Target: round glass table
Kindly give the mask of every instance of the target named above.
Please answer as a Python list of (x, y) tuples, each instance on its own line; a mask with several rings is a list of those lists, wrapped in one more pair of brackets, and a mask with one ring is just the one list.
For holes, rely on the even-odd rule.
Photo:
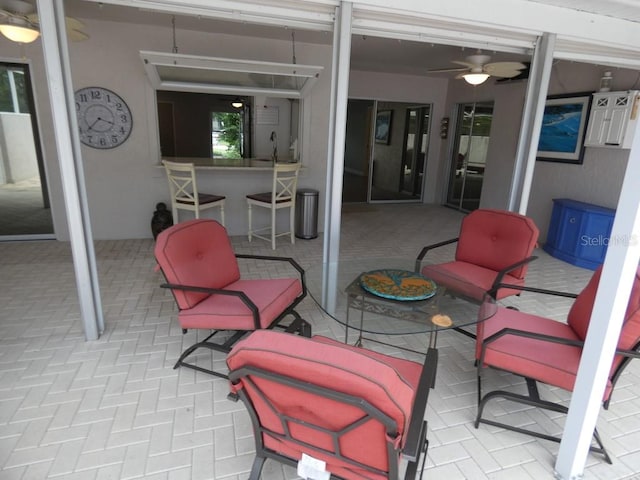
[[(459, 277), (453, 277), (449, 274), (440, 274), (438, 283), (414, 273), (415, 259), (382, 257), (341, 260), (335, 263), (319, 264), (306, 270), (305, 274), (308, 291), (322, 310), (339, 323), (345, 326), (345, 343), (348, 343), (349, 329), (353, 329), (359, 334), (355, 345), (361, 345), (364, 334), (404, 335), (429, 333), (429, 348), (435, 348), (438, 330), (455, 329), (473, 337), (464, 327), (470, 327), (489, 318), (495, 314), (497, 307), (494, 300), (478, 287)], [(469, 301), (474, 298), (484, 298), (483, 302)]]

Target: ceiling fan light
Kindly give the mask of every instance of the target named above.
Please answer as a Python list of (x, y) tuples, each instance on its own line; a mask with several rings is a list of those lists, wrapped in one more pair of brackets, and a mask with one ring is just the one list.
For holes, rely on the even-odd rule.
[(463, 75), (464, 80), (468, 83), (472, 85), (479, 85), (483, 83), (488, 79), (490, 75), (485, 73), (470, 73)]
[(5, 23), (0, 25), (0, 33), (9, 39), (15, 42), (22, 43), (30, 43), (34, 41), (38, 38), (40, 34), (38, 30), (28, 27), (24, 27)]
[(242, 108), (243, 106), (243, 100), (238, 97), (237, 97), (232, 101), (231, 105), (235, 108)]

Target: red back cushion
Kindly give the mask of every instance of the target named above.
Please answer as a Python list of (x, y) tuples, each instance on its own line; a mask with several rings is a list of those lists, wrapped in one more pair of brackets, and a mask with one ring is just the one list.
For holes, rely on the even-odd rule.
[[(409, 421), (415, 392), (409, 380), (379, 355), (367, 355), (365, 349), (360, 350), (330, 342), (266, 330), (258, 330), (236, 344), (227, 357), (227, 363), (230, 371), (249, 365), (326, 388), (362, 398), (392, 418), (397, 425), (398, 433), (402, 435)], [(339, 430), (363, 417), (362, 410), (290, 387), (253, 377), (252, 381), (262, 389), (278, 410), (289, 416), (304, 421), (301, 425), (314, 424), (333, 430)], [(340, 439), (340, 447), (343, 454), (349, 458), (385, 470), (389, 467), (386, 452), (386, 438), (383, 426), (378, 422), (368, 421), (344, 432)], [(273, 431), (282, 433), (282, 422), (273, 414), (273, 409), (263, 402), (261, 396), (253, 391), (252, 383), (241, 380), (239, 384), (231, 387), (235, 391), (242, 387), (250, 397), (262, 425)], [(293, 421), (290, 425), (292, 436), (301, 442), (331, 451), (335, 448), (330, 438), (317, 430), (298, 427)], [(301, 445), (283, 440), (281, 445), (265, 436), (265, 442), (270, 448), (293, 454)], [(311, 455), (326, 461), (328, 470), (344, 468), (347, 464), (313, 449)]]
[[(585, 340), (598, 286), (600, 280), (602, 269), (601, 265), (594, 273), (591, 279), (576, 299), (568, 315), (567, 322), (575, 332), (580, 339)], [(632, 349), (640, 339), (640, 269), (637, 269), (625, 316), (620, 338), (618, 343), (618, 347), (624, 349)]]
[[(168, 283), (209, 288), (222, 288), (239, 279), (240, 275), (238, 264), (225, 228), (216, 221), (207, 219), (198, 219), (179, 223), (161, 232), (157, 238), (154, 252), (156, 259), (164, 274)], [(180, 310), (191, 308), (210, 295), (206, 293), (190, 292), (174, 289), (173, 291)]]
[[(493, 270), (498, 271), (530, 256), (537, 243), (539, 230), (531, 219), (525, 216), (512, 212), (500, 210), (478, 209), (468, 214), (462, 221), (456, 255), (456, 260), (470, 263)], [(524, 279), (527, 269), (526, 265), (510, 272), (515, 278)]]

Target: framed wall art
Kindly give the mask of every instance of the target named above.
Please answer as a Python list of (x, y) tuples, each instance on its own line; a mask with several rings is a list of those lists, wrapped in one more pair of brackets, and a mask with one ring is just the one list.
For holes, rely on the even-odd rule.
[(391, 123), (393, 110), (382, 110), (377, 112), (376, 118), (375, 131), (375, 142), (380, 144), (384, 144), (388, 145), (390, 143)]
[(582, 164), (584, 149), (584, 139), (591, 101), (591, 93), (578, 94), (549, 97), (546, 102), (543, 117), (538, 147), (537, 160), (578, 164)]

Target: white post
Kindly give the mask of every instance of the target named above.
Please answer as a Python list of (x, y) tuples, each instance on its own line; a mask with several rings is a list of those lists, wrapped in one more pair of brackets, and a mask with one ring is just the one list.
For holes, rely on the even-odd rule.
[(327, 162), (327, 174), (325, 208), (323, 259), (324, 264), (338, 262), (340, 246), (340, 232), (344, 159), (344, 149), (346, 133), (346, 122), (350, 63), (352, 8), (352, 2), (342, 2), (336, 10), (337, 14), (334, 28), (332, 70), (332, 78), (330, 108), (329, 143)]
[(599, 413), (610, 368), (613, 359), (640, 256), (640, 191), (637, 186), (640, 175), (640, 126), (636, 126), (635, 132), (601, 276), (582, 357), (555, 467), (557, 478), (566, 480), (581, 478)]
[(516, 154), (516, 158), (509, 196), (508, 210), (513, 211), (517, 210), (522, 214), (526, 214), (533, 175), (542, 120), (550, 76), (555, 44), (555, 34), (544, 33), (537, 41), (529, 76)]
[(59, 161), (77, 286), (80, 308), (86, 340), (96, 340), (104, 329), (99, 287), (83, 173), (72, 83), (69, 63), (63, 0), (38, 0), (38, 10), (53, 119), (57, 152)]

